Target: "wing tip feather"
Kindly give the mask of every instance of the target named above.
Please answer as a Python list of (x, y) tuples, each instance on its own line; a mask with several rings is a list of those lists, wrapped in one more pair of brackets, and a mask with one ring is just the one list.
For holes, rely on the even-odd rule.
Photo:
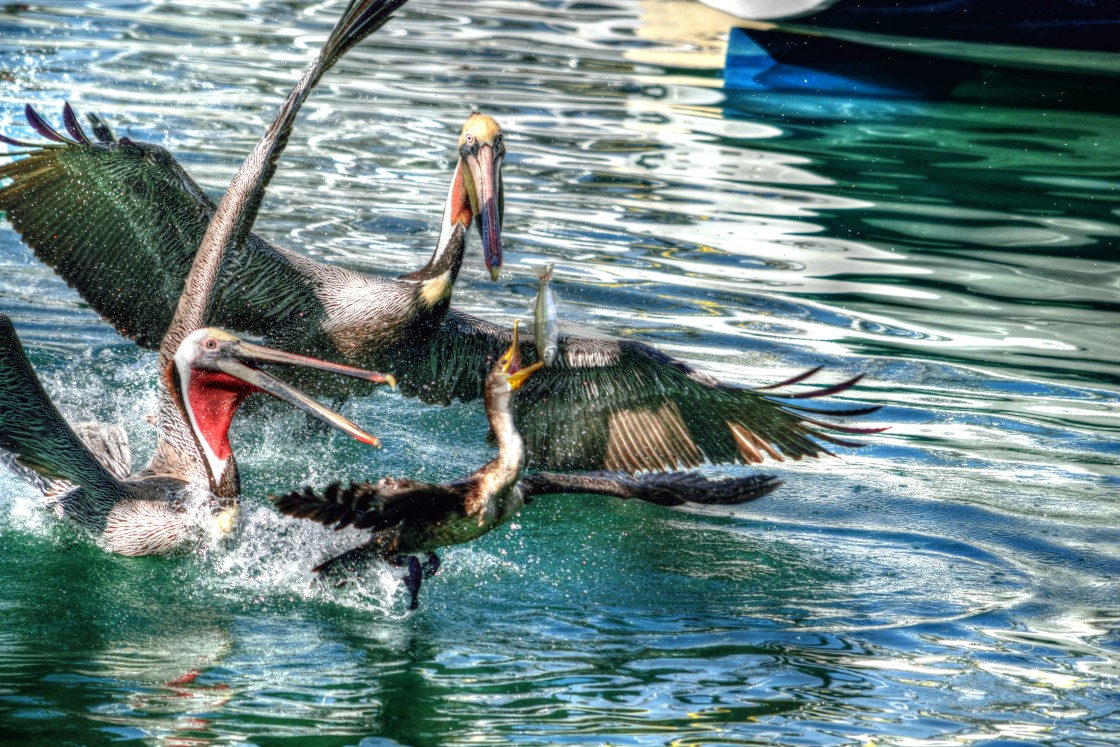
[(64, 125), (67, 131), (76, 142), (81, 145), (91, 145), (92, 143), (84, 131), (74, 110), (69, 102), (64, 102), (63, 111), (63, 117)]
[(31, 104), (25, 104), (24, 113), (29, 125), (41, 136), (52, 141), (64, 144), (74, 144), (55, 129), (33, 108)]

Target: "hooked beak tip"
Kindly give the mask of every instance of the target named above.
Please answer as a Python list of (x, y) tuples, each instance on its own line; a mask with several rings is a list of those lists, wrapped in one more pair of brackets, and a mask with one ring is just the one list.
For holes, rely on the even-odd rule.
[(499, 278), (500, 272), (500, 267), (492, 266), (488, 269), (490, 269), (491, 280), (496, 282)]
[(397, 391), (397, 381), (396, 377), (392, 374), (382, 374), (382, 380), (387, 383), (392, 391)]

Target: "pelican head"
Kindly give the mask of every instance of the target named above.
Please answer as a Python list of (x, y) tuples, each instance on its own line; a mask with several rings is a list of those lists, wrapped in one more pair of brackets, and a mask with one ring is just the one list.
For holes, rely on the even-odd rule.
[(462, 178), (468, 197), (472, 214), (478, 221), (486, 265), (493, 280), (497, 280), (502, 263), (501, 230), (504, 208), (504, 199), (501, 172), (505, 149), (501, 128), (495, 120), (488, 115), (473, 112), (462, 128), (458, 146), (461, 163), (466, 165), (467, 169), (462, 170)]
[(350, 421), (287, 384), (256, 367), (260, 362), (302, 366), (396, 387), (393, 375), (377, 373), (276, 350), (244, 341), (220, 329), (204, 328), (195, 331), (181, 342), (174, 357), (175, 380), (183, 410), (205, 454), (216, 483), (220, 480), (231, 454), (228, 439), (228, 429), (234, 413), (247, 396), (254, 392), (263, 392), (289, 403), (363, 443), (378, 446), (379, 440)]

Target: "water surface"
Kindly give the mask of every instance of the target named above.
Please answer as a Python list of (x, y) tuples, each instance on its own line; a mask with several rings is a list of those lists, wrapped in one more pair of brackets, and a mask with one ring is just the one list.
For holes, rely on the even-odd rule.
[[(314, 257), (376, 273), (401, 274), (422, 265), (434, 244), (459, 127), (473, 106), (493, 114), (507, 131), (506, 271), (491, 284), (474, 243), (455, 293), (457, 306), (496, 320), (528, 319), (536, 285), (530, 264), (554, 261), (565, 326), (646, 341), (738, 385), (765, 385), (820, 364), (832, 379), (867, 374), (850, 399), (888, 405), (866, 421), (891, 429), (838, 459), (768, 466), (786, 485), (762, 501), (735, 509), (681, 511), (576, 497), (538, 501), (506, 528), (452, 551), (411, 615), (388, 568), (342, 591), (314, 586), (307, 568), (356, 539), (279, 518), (265, 496), (300, 483), (391, 474), (449, 480), (490, 459), (478, 402), (433, 409), (383, 392), (345, 408), (384, 440), (379, 454), (338, 437), (306, 439), (299, 416), (240, 419), (234, 433), (246, 494), (245, 525), (232, 543), (176, 558), (111, 557), (40, 511), (34, 489), (0, 473), (0, 730), (16, 742), (270, 743), (287, 736), (309, 745), (493, 744), (1102, 745), (1119, 730), (1118, 437), (1120, 122), (1102, 94), (1038, 99), (1031, 83), (992, 75), (943, 104), (724, 92), (709, 48), (665, 37), (664, 27), (688, 26), (676, 4), (606, 0), (590, 3), (412, 1), (389, 26), (342, 61), (308, 103), (257, 224), (260, 233)], [(58, 121), (63, 100), (110, 119), (119, 134), (168, 146), (206, 189), (219, 193), (333, 23), (338, 8), (307, 2), (48, 1), (0, 6), (0, 126), (19, 138), (25, 102)], [(36, 367), (67, 417), (114, 420), (129, 428), (137, 464), (151, 455), (155, 356), (122, 339), (4, 228), (0, 228), (0, 311), (12, 316)]]

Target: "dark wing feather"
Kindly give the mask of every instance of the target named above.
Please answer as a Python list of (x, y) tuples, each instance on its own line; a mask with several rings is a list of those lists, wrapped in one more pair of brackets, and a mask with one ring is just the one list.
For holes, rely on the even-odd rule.
[[(529, 467), (547, 470), (620, 470), (628, 472), (670, 470), (705, 463), (761, 463), (767, 456), (778, 461), (831, 453), (817, 441), (846, 446), (861, 445), (834, 435), (872, 433), (882, 429), (850, 427), (818, 416), (853, 417), (876, 411), (876, 406), (828, 412), (750, 389), (728, 386), (647, 345), (637, 342), (561, 336), (556, 363), (535, 373), (517, 394), (514, 418), (525, 442)], [(391, 365), (406, 395), (441, 403), (477, 397), (490, 366), (510, 344), (511, 330), (451, 309), (427, 346), (400, 350)], [(802, 400), (844, 391), (855, 384), (858, 378), (791, 396)], [(522, 334), (522, 360), (536, 360), (532, 334)], [(808, 376), (794, 377), (795, 384)]]
[(306, 519), (341, 529), (349, 526), (376, 531), (388, 528), (407, 520), (434, 521), (454, 511), (461, 511), (464, 499), (461, 491), (452, 486), (423, 483), (408, 479), (387, 477), (375, 482), (352, 483), (344, 489), (340, 483), (333, 483), (321, 492), (309, 487), (280, 496), (272, 496), (271, 500), (280, 512), (293, 517)]
[[(39, 258), (55, 270), (123, 334), (150, 348), (158, 347), (171, 320), (187, 274), (216, 206), (164, 148), (123, 138), (117, 141), (103, 119), (90, 117), (97, 142), (62, 139), (62, 144), (42, 144), (25, 158), (0, 166), (0, 196), (0, 208)], [(227, 256), (214, 308), (214, 324), (260, 335), (273, 332), (290, 319), (320, 319), (321, 305), (307, 274), (297, 269), (303, 258), (250, 233), (242, 249)], [(81, 134), (76, 118), (67, 106), (66, 125)], [(34, 115), (37, 131), (46, 126), (41, 117)]]
[[(0, 208), (39, 259), (52, 267), (121, 332), (147, 346), (157, 347), (173, 313), (185, 277), (214, 206), (164, 149), (127, 140), (94, 143), (65, 140), (60, 144), (46, 144), (23, 159), (0, 166), (0, 179), (12, 180), (0, 188)], [(28, 108), (30, 121), (42, 124), (42, 118), (31, 118), (32, 110)], [(107, 132), (97, 127), (99, 136)]]
[[(381, 351), (387, 358), (383, 365), (397, 376), (401, 393), (409, 397), (417, 397), (429, 404), (450, 404), (453, 400), (470, 401), (481, 396), (483, 383), (492, 365), (509, 346), (512, 339), (511, 330), (450, 308), (425, 344), (400, 345), (391, 350)], [(523, 354), (527, 347), (522, 345)]]
[(363, 509), (354, 505), (356, 484), (352, 483), (348, 489), (343, 490), (340, 483), (333, 483), (319, 493), (309, 486), (300, 491), (295, 491), (279, 496), (270, 496), (270, 499), (281, 513), (296, 518), (306, 519), (339, 529), (352, 525), (363, 514)]
[(20, 463), (51, 480), (64, 480), (86, 488), (89, 494), (111, 498), (126, 495), (126, 490), (114, 476), (109, 473), (59, 414), (33, 370), (9, 318), (0, 313), (0, 447), (13, 453)]
[(546, 494), (593, 494), (640, 500), (664, 506), (677, 506), (689, 503), (712, 505), (740, 504), (757, 499), (773, 491), (783, 483), (774, 475), (752, 475), (741, 477), (710, 479), (694, 472), (647, 473), (635, 476), (620, 472), (558, 473), (539, 472), (525, 475), (520, 482), (523, 497), (527, 499)]
[[(817, 441), (857, 447), (855, 442), (841, 440), (832, 434), (864, 431), (808, 417), (794, 406), (755, 391), (726, 385), (642, 343), (574, 338), (561, 342), (560, 355), (573, 364), (544, 369), (529, 380), (517, 398), (517, 420), (533, 463), (541, 468), (563, 470), (608, 468), (627, 471), (664, 470), (727, 462), (762, 463), (767, 456), (777, 461), (831, 453)], [(827, 388), (830, 393), (846, 390), (854, 381)]]

